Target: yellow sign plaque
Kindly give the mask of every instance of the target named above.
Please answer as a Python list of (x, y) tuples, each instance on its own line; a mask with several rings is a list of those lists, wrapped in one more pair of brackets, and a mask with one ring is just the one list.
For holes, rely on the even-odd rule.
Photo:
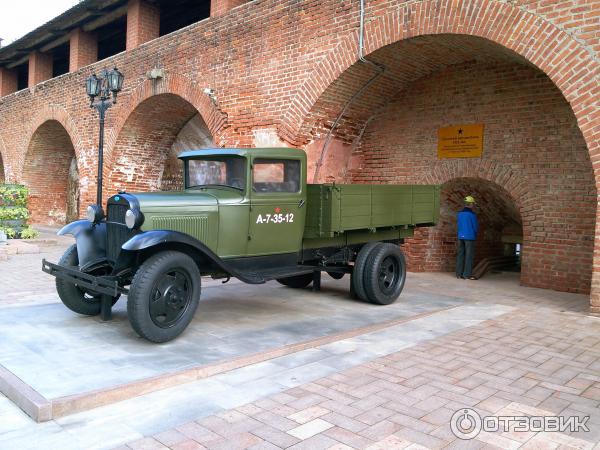
[(470, 158), (481, 157), (483, 149), (484, 124), (470, 124), (468, 125), (462, 125), (440, 128), (438, 132), (438, 159), (449, 158)]

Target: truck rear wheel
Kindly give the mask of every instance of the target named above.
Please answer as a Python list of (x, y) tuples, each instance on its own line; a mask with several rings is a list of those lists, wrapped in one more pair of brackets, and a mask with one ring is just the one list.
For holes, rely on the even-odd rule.
[(201, 288), (200, 273), (196, 264), (192, 258), (183, 253), (175, 251), (165, 251), (153, 255), (140, 266), (133, 279), (129, 293), (127, 307), (129, 320), (136, 333), (147, 340), (158, 343), (170, 341), (180, 335), (192, 320), (199, 302)]
[[(55, 283), (57, 292), (64, 305), (72, 311), (83, 315), (94, 316), (99, 314), (101, 310), (101, 294), (90, 293), (74, 284), (62, 279), (57, 278)], [(60, 259), (57, 265), (64, 266), (78, 267), (79, 263), (76, 243), (68, 248)], [(113, 301), (113, 305), (118, 300), (118, 296)]]
[(313, 273), (309, 273), (305, 274), (282, 278), (276, 280), (281, 284), (293, 288), (304, 288), (308, 286), (313, 280)]
[(364, 274), (364, 286), (367, 300), (374, 304), (385, 305), (393, 303), (398, 297), (403, 289), (406, 278), (406, 264), (404, 256), (402, 252), (398, 246), (388, 243), (382, 243), (372, 251), (367, 260), (366, 267)]
[(353, 290), (357, 297), (363, 301), (367, 301), (364, 283), (364, 274), (368, 258), (373, 250), (381, 243), (378, 242), (370, 242), (363, 246), (358, 253), (351, 276), (351, 281)]

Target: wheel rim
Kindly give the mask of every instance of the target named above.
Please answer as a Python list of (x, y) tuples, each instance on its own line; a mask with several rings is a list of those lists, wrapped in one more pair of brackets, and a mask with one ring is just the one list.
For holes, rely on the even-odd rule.
[(164, 273), (156, 282), (151, 292), (149, 309), (152, 321), (158, 326), (162, 328), (169, 328), (176, 324), (185, 313), (191, 302), (192, 296), (192, 283), (187, 271), (177, 268)]
[(91, 303), (91, 304), (100, 302), (101, 298), (101, 294), (93, 294), (82, 288), (78, 287), (82, 294), (82, 300), (86, 303)]
[(396, 258), (389, 256), (381, 262), (379, 273), (378, 282), (380, 289), (384, 294), (388, 294), (392, 293), (396, 286), (399, 276), (400, 270), (400, 266)]
[[(101, 294), (92, 292), (77, 285), (76, 286), (82, 294), (82, 298), (83, 302), (91, 304), (95, 304), (101, 302)], [(108, 275), (106, 270), (96, 270), (89, 273), (96, 276)], [(76, 265), (75, 268), (78, 268), (78, 265)]]

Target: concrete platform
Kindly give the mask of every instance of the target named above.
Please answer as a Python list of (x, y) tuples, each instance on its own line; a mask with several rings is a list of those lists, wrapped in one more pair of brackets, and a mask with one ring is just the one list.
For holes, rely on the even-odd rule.
[(8, 308), (1, 311), (4, 325), (0, 330), (0, 390), (37, 421), (44, 421), (156, 391), (264, 361), (382, 329), (464, 304), (460, 298), (440, 295), (433, 296), (414, 292), (404, 293), (396, 304), (382, 307), (349, 299), (347, 279), (337, 281), (327, 278), (320, 293), (290, 289), (273, 282), (257, 287), (235, 282), (225, 285), (213, 283), (203, 289), (201, 303), (194, 320), (184, 335), (173, 342), (161, 345), (152, 344), (136, 336), (127, 320), (125, 299), (120, 300), (114, 310), (114, 320), (103, 324), (99, 319), (79, 316), (57, 303)]
[[(277, 417), (268, 407), (278, 408), (266, 397), (286, 393), (326, 377), (337, 377), (339, 373), (423, 343), (434, 341), (459, 331), (489, 322), (514, 310), (510, 305), (486, 304), (466, 304), (406, 318), (395, 325), (381, 326), (373, 331), (309, 348), (260, 362), (253, 363), (202, 379), (170, 387), (42, 423), (35, 423), (16, 407), (0, 400), (0, 448), (17, 448), (21, 450), (60, 449), (108, 449), (150, 434), (160, 433), (194, 420), (217, 414), (228, 414), (227, 411), (264, 398), (267, 417)], [(308, 395), (300, 400), (303, 405), (310, 405), (315, 396)], [(240, 448), (229, 444), (218, 448)], [(253, 425), (260, 426), (260, 422), (252, 421)], [(341, 400), (338, 392), (333, 397)]]

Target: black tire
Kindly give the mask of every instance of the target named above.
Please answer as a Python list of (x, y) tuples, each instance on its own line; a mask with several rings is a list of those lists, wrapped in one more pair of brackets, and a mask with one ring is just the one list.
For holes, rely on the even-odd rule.
[(367, 300), (374, 304), (383, 305), (387, 305), (393, 303), (398, 297), (402, 291), (406, 280), (406, 264), (404, 255), (398, 246), (390, 243), (384, 243), (377, 247), (371, 254), (367, 260), (364, 276), (364, 284)]
[[(56, 280), (56, 289), (59, 296), (64, 305), (71, 310), (79, 314), (91, 316), (99, 315), (101, 309), (101, 294), (89, 293), (85, 290), (80, 288), (74, 284), (58, 278)], [(76, 244), (73, 244), (68, 248), (60, 259), (57, 265), (64, 266), (71, 266), (77, 267), (79, 263)], [(118, 300), (118, 296), (113, 301), (113, 305)]]
[(288, 287), (294, 288), (298, 289), (307, 287), (313, 280), (313, 273), (304, 274), (283, 278), (276, 279), (279, 283)]
[(336, 280), (342, 279), (344, 277), (345, 273), (343, 272), (327, 272), (328, 275), (332, 278)]
[(382, 243), (379, 242), (371, 242), (364, 245), (360, 250), (357, 256), (352, 273), (351, 280), (353, 290), (356, 296), (363, 301), (367, 301), (367, 299), (364, 284), (364, 273), (368, 258), (374, 249)]
[(128, 297), (127, 311), (129, 320), (136, 333), (142, 337), (152, 342), (161, 343), (169, 341), (180, 335), (186, 328), (192, 320), (198, 306), (201, 290), (201, 281), (199, 269), (193, 259), (184, 253), (173, 251), (164, 251), (156, 254), (146, 260), (138, 269), (132, 281)]

